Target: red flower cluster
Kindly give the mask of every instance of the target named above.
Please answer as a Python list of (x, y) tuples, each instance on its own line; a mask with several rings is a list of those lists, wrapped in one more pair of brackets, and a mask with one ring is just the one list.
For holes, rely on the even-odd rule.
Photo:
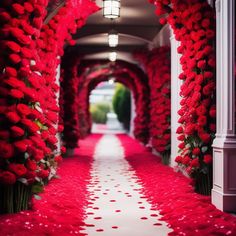
[(76, 32), (77, 28), (82, 26), (82, 24), (87, 17), (89, 15), (97, 9), (94, 3), (87, 0), (81, 1), (77, 3), (71, 0), (67, 2), (47, 24), (43, 23), (47, 14), (46, 9), (48, 4), (47, 0), (38, 1), (34, 0), (29, 0), (25, 1), (4, 1), (1, 4), (0, 21), (1, 25), (0, 34), (0, 43), (1, 47), (0, 54), (0, 159), (0, 184), (13, 184), (17, 181), (24, 179), (24, 183), (32, 184), (36, 181), (46, 179), (54, 168), (59, 159), (54, 161), (54, 155), (57, 148), (57, 140), (56, 136), (57, 132), (61, 131), (61, 126), (57, 128), (59, 108), (57, 104), (57, 95), (59, 88), (56, 79), (56, 70), (60, 61), (57, 57), (63, 54), (64, 43), (71, 40), (71, 34)]
[(181, 42), (178, 51), (182, 55), (180, 61), (183, 72), (178, 76), (183, 82), (180, 94), (182, 96), (181, 105), (181, 109), (177, 112), (180, 116), (179, 123), (181, 124), (177, 131), (179, 135), (178, 138), (181, 142), (179, 146), (182, 154), (175, 159), (179, 164), (187, 167), (187, 171), (190, 175), (194, 176), (197, 172), (202, 171), (206, 172), (212, 160), (212, 151), (211, 146), (215, 131), (215, 119), (216, 115), (215, 96), (215, 80), (214, 76), (215, 66), (215, 57), (213, 43), (215, 36), (215, 17), (214, 10), (208, 5), (207, 1), (188, 0), (180, 1), (171, 0), (167, 1), (159, 0), (154, 0), (157, 7), (157, 14), (160, 15), (167, 13), (166, 19), (174, 31), (176, 39)]
[(164, 46), (159, 48), (156, 48), (149, 52), (138, 54), (136, 56), (145, 66), (148, 77), (149, 84), (150, 90), (150, 127), (149, 125), (150, 133), (150, 138), (151, 144), (153, 148), (164, 156), (169, 156), (170, 152), (170, 95), (170, 50), (168, 46)]

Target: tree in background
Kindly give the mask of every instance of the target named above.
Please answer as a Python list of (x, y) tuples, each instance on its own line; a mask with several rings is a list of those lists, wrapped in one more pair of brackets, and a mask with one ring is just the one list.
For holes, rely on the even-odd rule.
[(126, 130), (129, 130), (130, 126), (131, 106), (131, 97), (129, 89), (126, 88), (126, 87), (119, 83), (117, 83), (114, 96), (113, 95), (112, 103), (114, 111), (117, 115), (118, 120), (121, 122)]
[(108, 103), (102, 102), (104, 103), (100, 103), (92, 104), (90, 107), (90, 112), (92, 117), (92, 121), (95, 123), (101, 124), (105, 124), (107, 121), (107, 113), (110, 112), (110, 104)]

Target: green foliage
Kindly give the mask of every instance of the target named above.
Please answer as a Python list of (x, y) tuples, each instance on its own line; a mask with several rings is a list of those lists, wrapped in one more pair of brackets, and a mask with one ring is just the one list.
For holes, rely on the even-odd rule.
[(131, 97), (130, 92), (126, 87), (121, 84), (117, 83), (115, 93), (112, 100), (112, 103), (114, 111), (117, 115), (118, 120), (123, 124), (125, 129), (129, 130), (130, 123), (130, 119), (131, 101)]
[(109, 103), (99, 103), (95, 104), (92, 104), (90, 107), (90, 112), (92, 117), (92, 121), (95, 123), (101, 124), (105, 124), (107, 121), (107, 113), (110, 112), (110, 107)]

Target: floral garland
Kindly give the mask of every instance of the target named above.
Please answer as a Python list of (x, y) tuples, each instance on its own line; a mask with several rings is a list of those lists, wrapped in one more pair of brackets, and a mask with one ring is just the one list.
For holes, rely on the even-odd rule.
[(76, 60), (75, 64), (79, 63), (79, 59), (75, 59), (74, 58), (70, 60), (63, 60), (62, 68), (64, 68), (63, 71), (64, 71), (63, 76), (63, 81), (61, 85), (61, 89), (63, 90), (63, 94), (61, 94), (61, 98), (63, 101), (63, 106), (61, 109), (63, 110), (63, 114), (61, 114), (64, 125), (63, 138), (66, 148), (73, 148), (77, 147), (78, 143), (78, 139), (80, 138), (79, 123), (79, 115), (77, 111), (80, 104), (79, 105), (78, 96), (78, 92), (79, 82), (77, 78), (77, 70), (73, 63), (74, 63), (74, 60)]
[(54, 175), (57, 164), (61, 159), (57, 149), (58, 140), (56, 134), (61, 131), (61, 127), (57, 127), (58, 115), (59, 108), (57, 102), (57, 95), (59, 88), (56, 82), (56, 69), (61, 61), (56, 58), (63, 54), (63, 48), (65, 41), (71, 40), (71, 35), (83, 23), (87, 16), (97, 9), (93, 3), (86, 1), (81, 2), (79, 5), (75, 5), (72, 1), (68, 1), (49, 22), (47, 25), (43, 23), (47, 13), (45, 10), (49, 2), (45, 0), (11, 1), (6, 0), (1, 2), (0, 21), (2, 25), (0, 36), (1, 45), (0, 60), (0, 75), (1, 79), (0, 84), (1, 90), (0, 97), (0, 185), (6, 186), (21, 182), (25, 185), (34, 185), (32, 191), (37, 193), (42, 190), (42, 186)]
[[(180, 61), (183, 72), (178, 76), (183, 82), (180, 94), (182, 96), (181, 105), (181, 109), (177, 112), (180, 116), (179, 123), (181, 124), (177, 130), (178, 135), (180, 154), (176, 159), (177, 163), (185, 168), (188, 174), (197, 180), (203, 175), (211, 175), (212, 151), (211, 145), (215, 136), (216, 124), (215, 126), (216, 118), (215, 91), (215, 55), (213, 45), (215, 38), (215, 15), (214, 11), (205, 0), (200, 1), (196, 0), (186, 0), (182, 1), (168, 0), (150, 0), (157, 6), (156, 15), (162, 15), (168, 13), (165, 18), (161, 18), (160, 22), (164, 24), (168, 22), (174, 31), (175, 37), (181, 43), (178, 49), (178, 53), (182, 54)], [(203, 194), (209, 194), (209, 188)]]
[(134, 56), (144, 65), (148, 76), (149, 85), (150, 89), (150, 127), (149, 125), (150, 133), (150, 138), (151, 146), (162, 155), (162, 159), (163, 163), (168, 164), (169, 160), (170, 152), (170, 143), (171, 139), (170, 130), (170, 49), (167, 45), (159, 48), (156, 48), (149, 52), (140, 53), (136, 53)]

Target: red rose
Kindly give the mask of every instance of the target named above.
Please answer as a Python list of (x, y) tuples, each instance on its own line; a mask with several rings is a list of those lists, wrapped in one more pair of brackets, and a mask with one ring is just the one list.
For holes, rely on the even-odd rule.
[(200, 116), (198, 119), (198, 124), (202, 126), (206, 125), (207, 123), (207, 117), (205, 116)]
[(16, 176), (12, 173), (8, 171), (2, 171), (4, 172), (0, 172), (0, 183), (8, 185), (11, 185), (15, 183), (16, 181)]
[(209, 127), (210, 127), (210, 131), (214, 132), (215, 134), (216, 130), (216, 124), (212, 123), (211, 123)]
[(178, 146), (179, 149), (184, 149), (185, 147), (185, 143), (183, 142), (181, 142)]
[(28, 184), (33, 184), (35, 182), (36, 172), (34, 171), (27, 171), (27, 172), (24, 176), (27, 180)]
[(56, 137), (54, 136), (48, 136), (50, 137), (46, 140), (51, 144), (56, 144), (58, 141)]
[(40, 129), (38, 125), (34, 122), (28, 119), (24, 119), (26, 118), (22, 119), (21, 118), (21, 122), (31, 133), (35, 133)]
[(196, 147), (196, 149), (195, 147), (192, 151), (193, 155), (198, 155), (202, 152), (201, 151), (200, 149)]
[(199, 159), (197, 158), (195, 158), (191, 161), (190, 166), (193, 167), (199, 167), (200, 166), (199, 161)]
[(15, 27), (12, 27), (11, 29), (11, 33), (19, 42), (23, 44), (28, 45), (31, 43), (31, 38), (25, 35), (23, 31), (23, 30), (20, 29)]
[(22, 15), (24, 14), (24, 7), (17, 3), (13, 3), (15, 4), (12, 4), (12, 8), (17, 14)]
[(62, 132), (64, 130), (64, 126), (62, 125), (58, 125), (58, 132)]
[(59, 154), (58, 156), (55, 156), (54, 161), (58, 163), (61, 163), (63, 159), (62, 158)]
[(200, 106), (196, 108), (196, 112), (198, 116), (205, 115), (207, 112), (207, 110), (205, 106), (201, 105)]
[(17, 64), (21, 61), (21, 57), (17, 54), (10, 54), (9, 59), (10, 59), (12, 63)]
[(9, 93), (10, 96), (17, 99), (20, 99), (24, 97), (24, 94), (19, 90), (15, 89), (11, 89)]
[(43, 151), (31, 146), (28, 148), (29, 155), (30, 153), (36, 162), (37, 162), (43, 159), (44, 158), (44, 154)]
[(193, 124), (187, 124), (185, 128), (185, 134), (190, 135), (192, 135), (195, 131), (195, 125)]
[(205, 133), (199, 133), (199, 136), (205, 144), (209, 143), (211, 140), (211, 136), (209, 134)]
[(203, 161), (207, 164), (211, 164), (213, 159), (212, 156), (213, 155), (207, 154), (205, 155), (204, 156)]
[(180, 163), (182, 163), (182, 157), (181, 156), (177, 156), (175, 159), (175, 162)]
[(213, 82), (208, 83), (206, 86), (203, 87), (203, 94), (208, 96), (209, 95), (214, 91), (215, 87), (215, 83)]
[[(10, 50), (14, 52), (19, 53), (21, 48), (18, 44), (13, 41), (8, 41), (7, 40), (6, 45)], [(13, 76), (15, 76), (14, 74)]]
[(167, 19), (162, 17), (162, 18), (159, 19), (159, 21), (161, 25), (165, 25), (167, 23)]
[(28, 144), (27, 140), (19, 140), (21, 141), (16, 141), (14, 144), (14, 145), (17, 149), (18, 151), (22, 152), (26, 152), (27, 150)]
[(20, 120), (20, 116), (15, 112), (8, 112), (6, 115), (6, 116), (9, 120), (10, 121), (13, 123), (18, 123)]
[(29, 49), (25, 47), (22, 47), (21, 49), (21, 53), (24, 58), (29, 58), (29, 59), (33, 58), (33, 55), (32, 50)]
[(64, 146), (61, 147), (61, 152), (62, 154), (66, 153), (66, 147)]
[(210, 19), (206, 18), (202, 20), (201, 25), (203, 28), (208, 29), (210, 25), (211, 24)]
[(215, 118), (216, 116), (216, 107), (214, 106), (213, 105), (210, 109), (209, 113), (211, 117)]
[(43, 179), (47, 178), (49, 176), (49, 172), (50, 171), (46, 170), (41, 169), (37, 174), (37, 176)]
[[(31, 71), (30, 68), (26, 67), (21, 67), (19, 70), (19, 75), (23, 77), (25, 77), (29, 75), (31, 75)], [(27, 78), (30, 79), (31, 79), (31, 77)]]
[(17, 76), (17, 72), (15, 68), (11, 67), (6, 67), (5, 70), (6, 75), (10, 76), (11, 77), (16, 77)]
[(0, 130), (0, 139), (7, 140), (10, 136), (10, 135), (9, 131), (5, 130)]
[(27, 2), (25, 2), (24, 5), (25, 10), (29, 13), (33, 12), (34, 9), (31, 3)]
[(21, 128), (17, 126), (13, 126), (10, 128), (12, 132), (12, 136), (15, 137), (20, 137), (24, 135), (25, 131)]
[(4, 141), (0, 141), (0, 157), (3, 158), (7, 159), (13, 157), (14, 153), (14, 149), (13, 145)]
[(204, 78), (208, 79), (213, 78), (214, 73), (213, 75), (213, 73), (209, 71), (205, 71), (204, 74)]
[(182, 160), (182, 164), (187, 165), (185, 166), (189, 165), (190, 161), (191, 163), (191, 158), (189, 156), (185, 156)]
[(37, 169), (37, 165), (35, 161), (28, 159), (27, 158), (26, 165), (27, 169), (33, 171), (35, 171)]
[(30, 114), (31, 112), (31, 108), (28, 106), (24, 104), (18, 104), (16, 110), (17, 108), (17, 110), (21, 115), (26, 116)]
[(184, 141), (185, 137), (184, 133), (183, 135), (180, 135), (176, 138), (180, 141)]
[(10, 163), (8, 166), (8, 170), (16, 174), (16, 176), (20, 177), (26, 174), (27, 170), (23, 164)]
[(200, 60), (200, 62), (199, 60), (197, 64), (198, 68), (203, 69), (207, 68), (206, 67), (206, 60)]
[(25, 86), (24, 82), (21, 81), (14, 77), (9, 77), (8, 79), (4, 80), (4, 84), (5, 83), (10, 86), (17, 89), (22, 90), (26, 87)]

